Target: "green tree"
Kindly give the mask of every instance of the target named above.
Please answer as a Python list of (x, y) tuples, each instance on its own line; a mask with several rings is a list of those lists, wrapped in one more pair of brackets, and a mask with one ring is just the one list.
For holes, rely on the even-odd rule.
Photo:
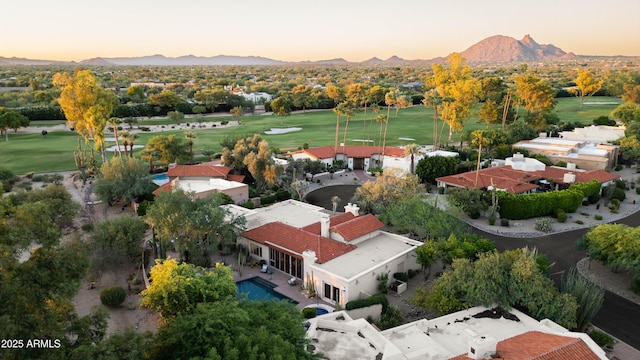
[(249, 172), (250, 172), (256, 183), (256, 188), (259, 193), (263, 191), (269, 186), (275, 185), (277, 178), (282, 172), (281, 168), (276, 165), (273, 159), (269, 145), (265, 139), (259, 142), (257, 151), (250, 152), (244, 157), (243, 162)]
[(430, 240), (435, 240), (448, 237), (452, 234), (460, 235), (466, 231), (467, 227), (466, 223), (451, 213), (446, 213), (437, 208), (435, 204), (427, 198), (419, 195), (400, 200), (392, 204), (384, 210), (380, 217), (382, 221), (393, 226), (400, 233), (409, 233), (413, 237), (421, 241)]
[[(123, 122), (120, 119), (112, 117), (107, 120), (107, 123), (110, 127), (114, 134), (114, 137), (116, 145), (116, 150), (119, 156), (122, 156), (121, 148), (119, 144), (118, 129), (119, 125)], [(125, 148), (125, 155), (126, 153), (126, 146)]]
[(615, 119), (620, 120), (623, 124), (628, 125), (634, 122), (640, 122), (640, 104), (628, 102), (620, 105), (613, 110), (610, 116)]
[(67, 73), (57, 73), (53, 78), (53, 84), (61, 89), (60, 97), (57, 99), (60, 105), (70, 127), (74, 129), (87, 142), (92, 138), (100, 151), (103, 162), (106, 162), (106, 155), (104, 145), (104, 131), (107, 121), (110, 117), (118, 102), (117, 96), (113, 93), (102, 88), (99, 82), (90, 70), (79, 70), (72, 76)]
[(478, 111), (478, 116), (480, 120), (485, 123), (487, 128), (492, 124), (497, 123), (501, 117), (498, 111), (497, 104), (491, 100), (486, 100), (482, 105)]
[(123, 331), (119, 331), (111, 334), (107, 337), (96, 343), (79, 346), (70, 353), (68, 359), (71, 360), (83, 360), (87, 359), (102, 360), (135, 359), (144, 359), (146, 354), (151, 348), (152, 334), (149, 332), (139, 333), (132, 328)]
[(149, 140), (145, 146), (145, 150), (157, 154), (159, 161), (165, 164), (172, 163), (187, 156), (187, 145), (173, 134), (171, 135), (156, 135)]
[[(309, 359), (314, 358), (305, 348), (306, 341), (302, 315), (294, 306), (286, 302), (268, 302), (227, 300), (212, 303), (200, 304), (193, 313), (179, 315), (168, 322), (167, 326), (162, 327), (155, 338), (150, 357), (156, 359), (187, 359), (191, 358), (224, 359), (279, 359), (286, 360)], [(191, 334), (187, 338), (183, 334)]]
[(244, 109), (240, 106), (236, 106), (231, 109), (230, 112), (232, 115), (233, 119), (239, 123), (240, 122), (240, 118), (244, 115)]
[[(298, 108), (302, 108), (305, 113), (307, 108), (317, 105), (317, 101), (312, 95), (312, 88), (308, 86), (303, 84), (299, 84), (292, 89), (292, 105)], [(273, 102), (272, 104), (272, 110), (273, 108)]]
[(437, 105), (442, 118), (449, 126), (449, 136), (448, 140), (451, 141), (453, 132), (462, 130), (464, 121), (470, 117), (472, 108), (476, 103), (481, 90), (481, 83), (473, 77), (471, 68), (466, 64), (466, 60), (458, 53), (453, 53), (447, 57), (448, 68), (441, 64), (436, 64), (432, 65), (433, 75), (427, 79), (427, 83), (434, 87), (439, 95), (443, 100), (441, 104)]
[(640, 234), (640, 228), (636, 227), (632, 227), (622, 224), (603, 224), (597, 226), (589, 231), (585, 237), (589, 256), (613, 265), (631, 269), (640, 270), (640, 248), (639, 244)]
[(30, 120), (25, 116), (12, 109), (6, 109), (0, 106), (0, 136), (3, 132), (5, 136), (5, 141), (8, 141), (8, 129), (12, 129), (16, 132), (19, 127), (28, 127)]
[(427, 156), (417, 162), (416, 173), (422, 183), (435, 184), (435, 179), (439, 177), (455, 174), (459, 161), (459, 157), (430, 156), (432, 157)]
[(589, 70), (577, 69), (577, 77), (573, 80), (576, 84), (575, 88), (570, 89), (570, 92), (574, 93), (580, 97), (580, 108), (583, 109), (584, 99), (585, 97), (589, 97), (593, 95), (599, 91), (602, 87), (604, 83), (604, 80), (597, 81)]
[(92, 241), (95, 249), (99, 249), (100, 261), (108, 263), (123, 263), (122, 260), (127, 259), (132, 262), (137, 259), (142, 255), (143, 241), (146, 228), (146, 224), (140, 218), (128, 216), (117, 216), (119, 217), (109, 218), (96, 224), (91, 234)]
[(466, 187), (468, 188), (449, 188), (447, 198), (451, 204), (458, 207), (466, 214), (473, 219), (476, 219), (480, 217), (481, 213), (489, 208), (489, 204), (483, 191), (479, 189)]
[(156, 310), (165, 318), (172, 318), (180, 314), (192, 314), (199, 303), (207, 303), (225, 300), (237, 295), (237, 289), (233, 278), (231, 269), (221, 264), (217, 264), (212, 268), (202, 268), (186, 263), (178, 263), (176, 259), (169, 258), (163, 261), (156, 260), (156, 265), (152, 267), (150, 272), (152, 281), (150, 286), (141, 292), (141, 302), (143, 306)]
[(151, 191), (153, 184), (146, 162), (133, 158), (125, 158), (115, 157), (102, 164), (98, 177), (95, 184), (94, 191), (100, 200), (106, 202), (111, 206), (116, 202), (123, 200), (127, 202), (133, 202), (140, 196)]
[(216, 89), (206, 89), (198, 90), (194, 95), (194, 99), (202, 104), (212, 112), (223, 102), (225, 101), (228, 94), (227, 92), (220, 88)]
[(554, 107), (556, 102), (555, 99), (556, 92), (549, 83), (542, 80), (535, 75), (530, 73), (523, 75), (517, 75), (515, 78), (515, 83), (516, 87), (515, 94), (523, 103), (528, 113), (541, 112), (550, 112)]
[(170, 90), (163, 90), (159, 93), (150, 95), (149, 98), (149, 104), (165, 109), (170, 109), (175, 108), (175, 106), (181, 102), (181, 101), (177, 94)]
[(489, 306), (495, 305), (508, 309), (517, 306), (525, 308), (535, 319), (548, 318), (570, 329), (576, 328), (576, 313), (578, 305), (572, 295), (559, 293), (554, 284), (539, 268), (536, 262), (537, 252), (526, 249), (519, 249), (502, 253), (492, 252), (480, 253), (477, 261), (460, 258), (453, 260), (452, 267), (436, 280), (431, 289), (419, 288), (411, 300), (415, 305), (432, 308), (442, 314), (478, 305)]
[(513, 143), (523, 140), (529, 140), (533, 139), (537, 137), (537, 132), (533, 127), (522, 120), (518, 120), (510, 124), (507, 128), (507, 132)]
[(635, 135), (631, 135), (620, 139), (620, 151), (623, 159), (628, 160), (637, 164), (640, 157), (640, 141)]
[(390, 206), (394, 203), (403, 199), (412, 197), (420, 193), (423, 189), (417, 176), (407, 173), (403, 175), (392, 169), (387, 169), (381, 176), (376, 177), (376, 181), (369, 181), (358, 187), (354, 196), (351, 202), (359, 204), (362, 209), (367, 213), (382, 213), (384, 209)]
[(273, 113), (278, 115), (281, 119), (281, 125), (284, 118), (291, 114), (291, 106), (292, 104), (291, 100), (286, 94), (275, 99), (271, 102), (271, 106)]
[(132, 86), (128, 87), (126, 93), (130, 100), (135, 103), (140, 103), (144, 102), (145, 95), (143, 87), (133, 85), (135, 86)]

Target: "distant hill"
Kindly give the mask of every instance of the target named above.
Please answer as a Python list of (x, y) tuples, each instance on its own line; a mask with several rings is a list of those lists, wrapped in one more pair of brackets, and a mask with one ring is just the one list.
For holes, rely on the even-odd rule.
[(518, 62), (569, 59), (577, 57), (572, 53), (568, 53), (561, 49), (553, 45), (542, 45), (537, 43), (530, 35), (526, 35), (520, 40), (510, 37), (501, 35), (497, 35), (485, 39), (473, 45), (460, 54), (469, 62)]
[[(205, 66), (228, 65), (275, 65), (298, 64), (342, 65), (355, 64), (371, 66), (377, 65), (384, 66), (396, 66), (400, 64), (406, 64), (427, 66), (433, 63), (445, 62), (446, 58), (441, 57), (425, 60), (426, 59), (407, 60), (394, 55), (385, 60), (376, 57), (360, 62), (350, 62), (342, 58), (338, 58), (315, 61), (290, 62), (255, 56), (238, 56), (222, 55), (207, 57), (191, 55), (176, 57), (167, 57), (163, 55), (157, 54), (148, 56), (134, 57), (116, 57), (112, 58), (98, 57), (77, 62), (69, 62), (49, 60), (36, 60), (12, 57), (13, 58), (0, 57), (0, 66), (19, 65), (76, 65), (107, 66), (121, 65), (140, 66)], [(511, 62), (552, 61), (578, 59), (592, 59), (596, 58), (609, 59), (615, 58), (620, 61), (626, 61), (639, 57), (619, 56), (579, 56), (571, 52), (567, 52), (551, 44), (538, 44), (530, 35), (526, 35), (520, 40), (508, 36), (496, 35), (480, 41), (462, 52), (462, 56), (469, 62)]]

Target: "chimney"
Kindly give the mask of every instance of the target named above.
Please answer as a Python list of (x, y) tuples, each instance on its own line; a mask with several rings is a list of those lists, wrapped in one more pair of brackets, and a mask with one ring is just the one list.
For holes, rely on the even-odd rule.
[(566, 173), (563, 178), (563, 182), (566, 183), (570, 184), (575, 183), (576, 179), (576, 175), (572, 173)]
[(329, 232), (330, 224), (330, 219), (329, 215), (324, 214), (326, 215), (323, 215), (320, 221), (321, 227), (321, 236), (325, 237), (330, 238), (330, 230)]
[(566, 166), (567, 169), (570, 170), (575, 170), (576, 168), (576, 164), (572, 162), (568, 162)]
[(467, 356), (472, 359), (491, 359), (492, 355), (496, 355), (497, 340), (490, 336), (477, 336), (470, 340)]
[(355, 217), (359, 216), (359, 208), (356, 204), (348, 203), (348, 204), (344, 206), (345, 213), (352, 213)]

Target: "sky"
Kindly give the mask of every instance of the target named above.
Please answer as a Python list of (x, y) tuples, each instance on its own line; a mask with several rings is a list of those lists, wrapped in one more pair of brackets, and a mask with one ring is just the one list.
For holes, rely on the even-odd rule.
[(640, 56), (640, 0), (538, 0), (534, 1), (492, 0), (410, 0), (383, 1), (368, 0), (242, 0), (238, 1), (220, 0), (2, 0), (0, 7), (0, 56), (50, 60), (79, 61), (96, 57), (131, 57), (160, 54), (170, 57), (189, 55), (204, 56), (226, 55), (257, 56), (286, 61), (315, 61), (342, 57), (349, 61), (363, 61), (373, 57), (385, 59), (395, 55), (405, 59), (429, 59), (462, 51), (485, 38), (499, 34), (521, 39), (528, 33), (538, 44), (552, 44), (566, 51), (581, 55), (617, 55)]

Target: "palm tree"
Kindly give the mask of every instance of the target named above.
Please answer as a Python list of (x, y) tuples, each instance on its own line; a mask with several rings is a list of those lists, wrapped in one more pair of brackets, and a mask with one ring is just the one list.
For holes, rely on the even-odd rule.
[(332, 204), (333, 208), (333, 214), (335, 214), (338, 206), (341, 201), (340, 197), (336, 196), (333, 196), (331, 199)]
[(122, 141), (122, 145), (124, 149), (124, 153), (126, 157), (127, 155), (127, 148), (129, 139), (131, 136), (131, 132), (129, 131), (122, 131), (119, 135), (119, 137)]
[(417, 144), (416, 143), (412, 143), (405, 146), (404, 150), (404, 154), (405, 156), (409, 156), (411, 157), (410, 170), (411, 174), (415, 173), (414, 161), (415, 157), (419, 152), (419, 148)]
[(206, 150), (202, 150), (202, 154), (206, 156), (207, 156), (208, 161), (210, 161), (212, 160), (212, 156), (215, 154), (215, 151), (211, 149), (204, 149)]
[(385, 127), (383, 140), (382, 153), (382, 158), (384, 158), (384, 154), (386, 145), (386, 139), (389, 120), (390, 114), (390, 109), (391, 105), (393, 105), (397, 103), (397, 92), (396, 90), (392, 90), (385, 95), (385, 102), (387, 105), (387, 114), (385, 123)]
[(353, 117), (353, 112), (348, 103), (343, 103), (344, 106), (342, 111), (346, 116), (346, 121), (343, 139), (343, 153), (345, 152), (346, 140), (349, 122), (352, 117)]
[(110, 118), (107, 122), (111, 127), (113, 131), (116, 145), (116, 148), (119, 156), (121, 157), (122, 155), (120, 147), (118, 140), (118, 127), (120, 123), (121, 125), (121, 120), (117, 118), (113, 117), (115, 118)]
[(153, 162), (159, 155), (159, 151), (153, 148), (150, 148), (146, 147), (142, 150), (141, 154), (141, 158), (146, 161), (148, 161), (149, 167), (149, 173), (153, 172)]
[(184, 137), (188, 140), (189, 151), (190, 157), (190, 164), (193, 164), (193, 140), (198, 137), (197, 136), (194, 132), (188, 131), (184, 133)]
[(336, 125), (335, 138), (334, 153), (334, 157), (338, 156), (337, 155), (338, 142), (339, 130), (339, 126), (340, 120), (342, 113), (342, 109), (338, 106), (336, 106), (333, 110), (337, 115)]
[(132, 159), (133, 157), (133, 150), (135, 139), (136, 141), (139, 137), (139, 135), (135, 133), (130, 133), (128, 140), (129, 142), (129, 150), (130, 148), (129, 155)]

